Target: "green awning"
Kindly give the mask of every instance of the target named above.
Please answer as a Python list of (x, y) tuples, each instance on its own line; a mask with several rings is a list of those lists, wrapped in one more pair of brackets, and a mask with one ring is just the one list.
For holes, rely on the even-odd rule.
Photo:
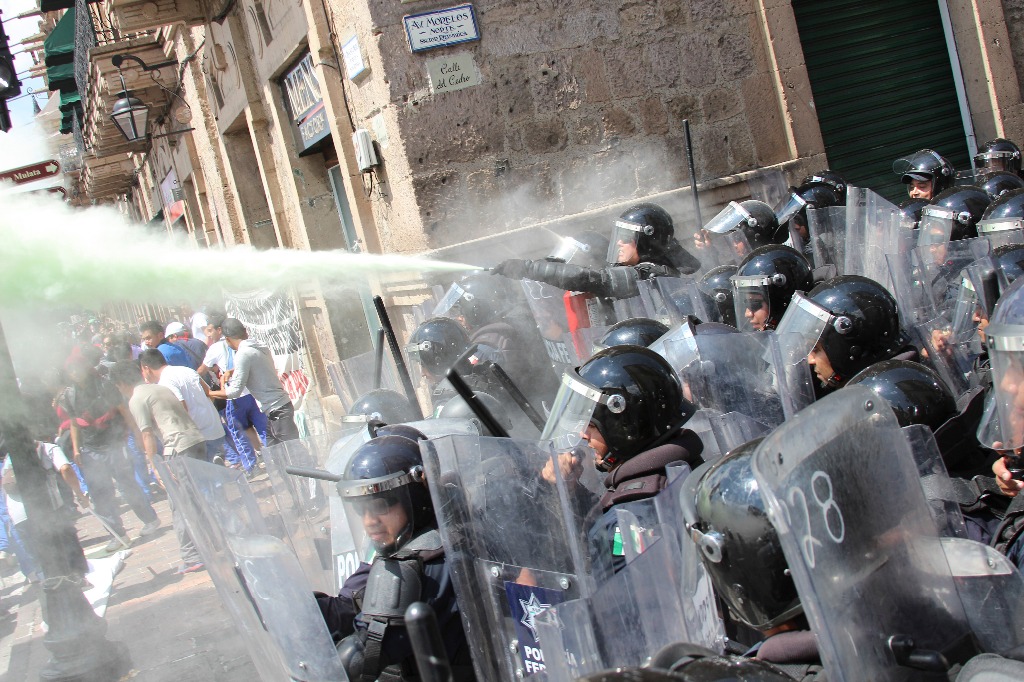
[(73, 61), (75, 42), (75, 32), (76, 10), (72, 7), (59, 19), (54, 28), (44, 41), (45, 64), (50, 67), (69, 63)]
[(61, 93), (59, 109), (66, 114), (74, 109), (75, 105), (81, 101), (81, 96), (79, 92)]
[(75, 113), (73, 108), (65, 112), (62, 117), (60, 131), (63, 135), (72, 132), (74, 123), (74, 119)]
[(77, 82), (75, 81), (74, 66), (73, 62), (48, 68), (47, 71), (48, 87), (50, 91), (59, 90), (63, 92), (71, 92), (77, 90)]
[(44, 12), (49, 12), (64, 9), (73, 8), (75, 4), (74, 0), (40, 0), (40, 9)]

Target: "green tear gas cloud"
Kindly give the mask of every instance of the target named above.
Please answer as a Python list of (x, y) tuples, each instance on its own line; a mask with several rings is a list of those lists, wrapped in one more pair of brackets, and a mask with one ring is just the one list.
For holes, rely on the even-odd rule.
[(473, 266), (398, 255), (353, 254), (345, 251), (259, 250), (244, 245), (218, 249), (199, 248), (184, 241), (128, 221), (111, 207), (73, 208), (53, 197), (0, 192), (0, 307), (22, 308), (48, 304), (94, 306), (113, 301), (172, 304), (189, 300), (203, 300), (223, 290), (273, 289), (315, 280), (325, 284), (364, 281), (372, 276), (433, 271), (462, 271), (480, 269)]

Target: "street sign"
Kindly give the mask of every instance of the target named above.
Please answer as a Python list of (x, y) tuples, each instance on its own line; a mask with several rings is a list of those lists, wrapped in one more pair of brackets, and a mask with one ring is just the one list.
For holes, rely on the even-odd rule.
[(61, 168), (60, 164), (55, 160), (49, 160), (1, 172), (0, 173), (0, 182), (5, 181), (11, 181), (17, 185), (24, 184), (35, 181), (52, 177), (56, 175), (60, 172)]

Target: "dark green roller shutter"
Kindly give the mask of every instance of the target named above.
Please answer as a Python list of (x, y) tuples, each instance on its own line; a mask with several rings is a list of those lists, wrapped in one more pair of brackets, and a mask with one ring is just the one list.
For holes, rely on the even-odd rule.
[(891, 199), (901, 201), (906, 198), (906, 190), (892, 171), (893, 160), (923, 148), (932, 148), (947, 157), (959, 171), (970, 168), (969, 154), (943, 29), (936, 0), (792, 0), (814, 99), (814, 103), (831, 169), (845, 175), (851, 184), (870, 187)]

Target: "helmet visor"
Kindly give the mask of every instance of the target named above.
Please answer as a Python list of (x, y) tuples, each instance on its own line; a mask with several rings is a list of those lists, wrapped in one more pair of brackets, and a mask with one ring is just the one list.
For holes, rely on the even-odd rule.
[(431, 352), (434, 344), (429, 339), (417, 342), (411, 342), (405, 345), (404, 348), (406, 354), (411, 375), (414, 382), (417, 381), (416, 377), (421, 377), (425, 376), (429, 373), (433, 376), (434, 354)]
[(795, 192), (791, 192), (789, 196), (785, 202), (775, 210), (777, 220), (779, 225), (783, 225), (808, 206), (808, 202)]
[(961, 279), (961, 284), (954, 304), (950, 313), (951, 323), (951, 339), (953, 343), (961, 344), (969, 341), (977, 334), (977, 325), (981, 321), (983, 313), (975, 287), (965, 271)]
[(561, 237), (555, 247), (548, 256), (548, 260), (568, 263), (572, 263), (575, 256), (579, 253), (588, 253), (591, 247), (571, 237), (565, 237)]
[(1003, 245), (1024, 243), (1024, 219), (996, 219), (982, 220), (977, 223), (977, 229), (979, 236), (988, 240), (993, 249)]
[(796, 292), (780, 321), (776, 330), (782, 357), (782, 362), (786, 365), (794, 365), (806, 358), (818, 343), (827, 325), (839, 322), (829, 311), (800, 293)]
[(725, 234), (739, 229), (742, 224), (754, 220), (750, 213), (743, 208), (738, 202), (730, 202), (724, 209), (707, 223), (703, 229), (712, 234)]
[(612, 265), (632, 265), (639, 262), (638, 243), (641, 235), (653, 235), (653, 227), (619, 219), (614, 222), (609, 244), (609, 248), (607, 256), (607, 262)]
[(757, 276), (735, 276), (731, 278), (737, 326), (741, 331), (764, 331), (773, 327), (770, 300), (770, 294), (771, 276), (759, 275)]
[(563, 373), (562, 381), (547, 421), (541, 435), (541, 440), (553, 440), (556, 448), (572, 448), (582, 443), (598, 404), (607, 400), (600, 390), (583, 381), (573, 369)]
[(452, 310), (466, 293), (464, 289), (457, 283), (453, 283), (442, 298), (435, 307), (431, 317), (453, 317)]
[(991, 150), (984, 152), (979, 152), (974, 158), (977, 168), (993, 171), (1014, 171), (1018, 166), (1013, 162), (1020, 158), (1020, 153), (1007, 150)]
[(946, 244), (950, 239), (956, 217), (954, 212), (934, 206), (925, 206), (922, 210), (917, 237), (917, 247)]
[(1024, 326), (993, 323), (986, 330), (986, 335), (993, 376), (992, 395), (996, 420), (989, 423), (989, 433), (985, 436), (988, 440), (984, 445), (998, 449), (1012, 449), (1024, 447)]
[(348, 525), (361, 560), (368, 561), (377, 553), (387, 553), (399, 548), (409, 540), (415, 527), (415, 521), (409, 486), (413, 484), (420, 485), (422, 480), (422, 469), (418, 467), (410, 472), (399, 472), (378, 478), (339, 482), (337, 488), (342, 500)]

